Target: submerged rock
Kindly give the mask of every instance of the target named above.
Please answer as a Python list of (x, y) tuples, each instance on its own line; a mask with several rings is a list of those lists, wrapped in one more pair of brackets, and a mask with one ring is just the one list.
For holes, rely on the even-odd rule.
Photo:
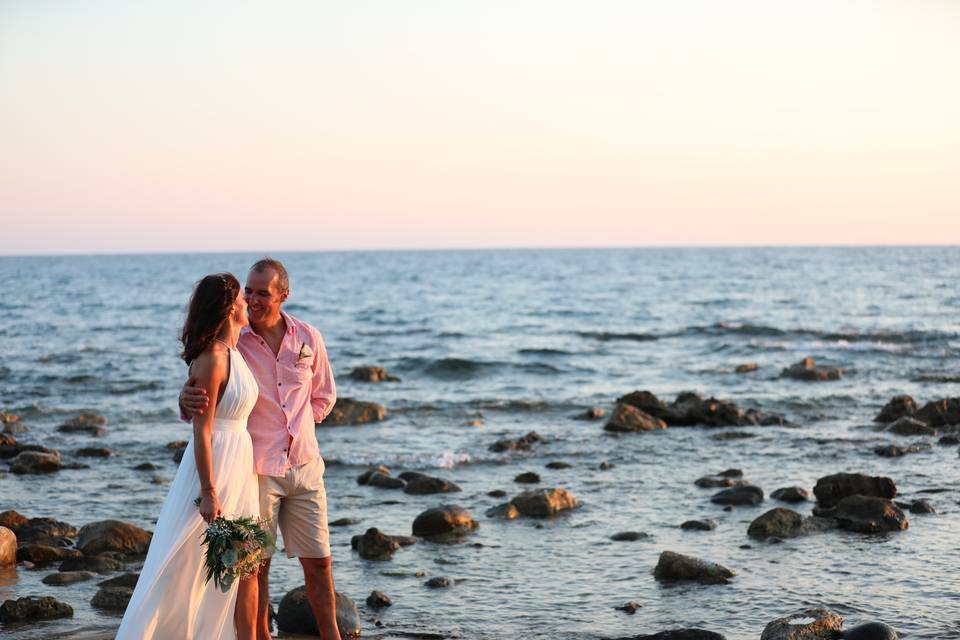
[(90, 580), (97, 577), (96, 573), (88, 571), (74, 571), (70, 572), (59, 572), (50, 574), (44, 577), (42, 583), (53, 586), (63, 586)]
[(447, 588), (454, 586), (454, 581), (447, 577), (443, 576), (439, 576), (430, 579), (426, 581), (425, 586), (432, 589)]
[[(761, 635), (761, 640), (834, 640), (841, 637), (842, 632), (843, 618), (826, 609), (817, 608), (799, 611), (788, 616), (774, 620), (766, 625)], [(811, 622), (800, 622), (796, 623), (793, 621), (803, 621), (813, 619)]]
[(527, 484), (535, 484), (541, 481), (539, 474), (532, 472), (524, 472), (519, 474), (514, 478), (514, 482), (518, 483)]
[(107, 552), (114, 552), (126, 555), (138, 556), (146, 554), (152, 537), (151, 533), (132, 524), (116, 520), (106, 520), (88, 524), (80, 529), (77, 546), (85, 555), (95, 555)]
[(725, 636), (715, 632), (693, 628), (685, 628), (681, 629), (668, 630), (653, 634), (643, 634), (619, 640), (726, 640)]
[(391, 537), (382, 533), (376, 528), (370, 528), (362, 535), (354, 537), (355, 547), (361, 558), (374, 561), (383, 561), (390, 560), (394, 552), (400, 548), (400, 544)]
[[(276, 618), (278, 630), (288, 633), (318, 636), (319, 632), (317, 628), (316, 621), (307, 598), (305, 586), (301, 586), (285, 594), (277, 610)], [(335, 599), (337, 626), (342, 638), (359, 638), (361, 633), (361, 620), (355, 603), (349, 598), (339, 592), (335, 592)]]
[(374, 383), (381, 382), (397, 382), (401, 380), (398, 377), (388, 374), (385, 368), (381, 366), (362, 366), (354, 368), (350, 373), (349, 377), (354, 380), (364, 382), (370, 382)]
[(454, 482), (443, 479), (419, 474), (419, 477), (409, 478), (403, 478), (408, 482), (403, 492), (413, 495), (429, 495), (441, 493), (461, 492), (462, 488)]
[(616, 610), (623, 611), (631, 615), (635, 614), (638, 609), (642, 608), (640, 604), (635, 601), (629, 601), (623, 605), (615, 607)]
[(616, 432), (630, 432), (649, 431), (666, 429), (668, 424), (661, 419), (654, 417), (635, 407), (624, 403), (618, 403), (610, 419), (604, 427), (605, 431)]
[(103, 428), (107, 421), (103, 416), (93, 413), (82, 413), (57, 427), (57, 432), (74, 433), (81, 432), (96, 436), (102, 436), (106, 434), (106, 429)]
[(885, 405), (873, 421), (882, 423), (893, 422), (905, 416), (912, 416), (917, 410), (917, 404), (911, 396), (907, 395), (894, 396), (886, 405)]
[(6, 600), (0, 607), (0, 622), (7, 623), (54, 619), (74, 616), (73, 608), (69, 605), (59, 601), (52, 597), (47, 596), (38, 598), (30, 597), (25, 597), (14, 600)]
[(768, 511), (752, 521), (747, 532), (748, 536), (759, 539), (774, 538), (785, 539), (834, 528), (838, 526), (836, 521), (826, 518), (814, 516), (805, 518), (800, 514), (789, 509), (778, 507)]
[(741, 374), (755, 372), (757, 371), (759, 367), (757, 363), (753, 362), (748, 363), (744, 363), (739, 365), (735, 368), (735, 373)]
[(366, 600), (367, 606), (374, 609), (386, 608), (387, 607), (392, 606), (392, 601), (385, 593), (375, 590), (370, 593)]
[(741, 486), (737, 486), (722, 490), (711, 497), (711, 502), (717, 504), (742, 506), (759, 504), (763, 501), (764, 497), (762, 489), (752, 485), (745, 485)]
[(710, 531), (717, 528), (718, 524), (717, 521), (713, 519), (703, 519), (701, 520), (690, 520), (683, 522), (680, 526), (681, 530), (694, 531)]
[(716, 475), (718, 476), (704, 476), (698, 479), (693, 483), (697, 486), (703, 488), (720, 488), (746, 486), (747, 484), (745, 481), (738, 479), (727, 477)]
[(914, 514), (937, 514), (936, 510), (932, 504), (927, 500), (923, 499), (919, 499), (912, 502), (909, 507), (909, 511)]
[(910, 524), (903, 511), (891, 500), (883, 498), (853, 495), (844, 498), (830, 508), (818, 507), (814, 509), (814, 515), (821, 517), (835, 519), (841, 528), (862, 533), (873, 533), (906, 530)]
[(387, 416), (386, 408), (378, 403), (355, 400), (347, 397), (342, 397), (337, 399), (335, 406), (328, 416), (321, 424), (325, 426), (340, 426), (364, 424), (383, 421)]
[(887, 445), (874, 448), (874, 453), (881, 457), (891, 458), (900, 457), (908, 454), (929, 451), (931, 447), (926, 444), (915, 444), (902, 447), (897, 445)]
[(520, 451), (530, 450), (534, 443), (540, 443), (544, 442), (544, 438), (534, 430), (515, 440), (505, 439), (501, 439), (489, 446), (489, 450), (493, 452)]
[(468, 534), (478, 527), (479, 523), (472, 519), (470, 512), (463, 508), (455, 505), (442, 505), (442, 506), (426, 510), (417, 516), (412, 525), (412, 535), (426, 538), (449, 537), (458, 537)]
[(942, 427), (960, 424), (960, 398), (956, 397), (954, 398), (945, 398), (940, 400), (929, 402), (916, 412), (913, 417), (927, 424), (932, 427)]
[(109, 587), (101, 587), (91, 600), (91, 605), (96, 608), (114, 611), (124, 611), (126, 608), (133, 594), (133, 589), (128, 587), (115, 586)]
[(670, 551), (663, 551), (660, 556), (658, 563), (654, 571), (654, 577), (659, 581), (694, 581), (706, 584), (726, 584), (736, 573), (721, 565)]
[(530, 517), (548, 517), (567, 510), (573, 509), (580, 506), (579, 502), (574, 496), (564, 489), (560, 488), (550, 488), (527, 491), (514, 497), (511, 502), (519, 511), (522, 515)]
[(372, 473), (364, 474), (366, 480), (362, 484), (373, 487), (387, 489), (404, 489), (407, 485), (406, 481), (400, 478), (390, 476), (374, 470)]
[(137, 584), (140, 574), (139, 572), (130, 572), (99, 582), (97, 586), (104, 587), (127, 587), (133, 589)]
[(842, 635), (843, 640), (898, 640), (898, 636), (895, 630), (891, 627), (883, 623), (877, 622), (871, 622), (848, 629)]
[(933, 436), (937, 434), (937, 430), (923, 422), (910, 417), (905, 416), (898, 419), (888, 426), (885, 430), (897, 435), (906, 436)]
[(586, 410), (582, 413), (574, 417), (577, 419), (591, 421), (602, 419), (606, 415), (606, 411), (602, 408), (598, 407), (593, 407)]
[(519, 510), (511, 503), (507, 502), (490, 508), (486, 510), (485, 515), (491, 518), (498, 518), (506, 520), (512, 520), (517, 518), (520, 514)]
[(613, 541), (636, 541), (648, 538), (650, 537), (648, 533), (635, 531), (625, 531), (614, 534), (609, 538)]
[(15, 474), (41, 474), (59, 471), (63, 467), (59, 452), (46, 453), (37, 451), (22, 451), (11, 460), (11, 464), (10, 471)]
[(818, 365), (812, 357), (807, 357), (802, 360), (782, 370), (781, 377), (805, 381), (829, 381), (838, 380), (842, 377), (843, 373), (842, 369), (828, 366)]
[(669, 426), (697, 426), (730, 427), (769, 424), (784, 424), (785, 420), (779, 416), (767, 415), (755, 410), (744, 410), (732, 402), (720, 400), (713, 397), (705, 399), (696, 393), (686, 392), (679, 394), (672, 404), (668, 405), (651, 392), (643, 390), (632, 392), (618, 399), (618, 403), (631, 406), (652, 417), (663, 421)]
[(59, 566), (58, 570), (63, 572), (70, 571), (92, 571), (101, 574), (105, 574), (122, 571), (124, 567), (121, 562), (109, 556), (103, 555), (97, 556), (83, 556), (65, 559)]
[(774, 491), (770, 495), (771, 498), (777, 500), (790, 503), (796, 503), (808, 501), (810, 497), (810, 492), (805, 488), (793, 486), (795, 487), (790, 487), (780, 488)]
[(553, 461), (546, 464), (545, 467), (552, 470), (559, 470), (571, 468), (572, 466), (571, 464), (563, 461)]
[(820, 478), (814, 488), (814, 493), (820, 507), (830, 507), (836, 504), (845, 497), (854, 495), (871, 496), (889, 499), (895, 498), (897, 493), (896, 486), (890, 478), (854, 473), (839, 473)]

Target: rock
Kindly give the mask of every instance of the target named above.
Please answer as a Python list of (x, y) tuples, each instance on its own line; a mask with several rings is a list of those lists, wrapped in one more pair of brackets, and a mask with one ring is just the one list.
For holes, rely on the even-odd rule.
[(635, 601), (629, 601), (623, 605), (615, 607), (616, 611), (617, 610), (623, 611), (631, 615), (635, 614), (638, 609), (642, 608), (640, 604)]
[(17, 538), (15, 534), (10, 528), (0, 525), (0, 567), (11, 566), (17, 564)]
[(106, 552), (115, 552), (126, 555), (138, 556), (146, 554), (152, 534), (132, 524), (116, 520), (106, 520), (88, 524), (80, 529), (77, 547), (86, 555), (96, 555)]
[(2, 432), (6, 434), (16, 435), (21, 434), (27, 433), (30, 431), (27, 426), (19, 422), (12, 422), (4, 424)]
[(365, 485), (378, 488), (389, 489), (404, 489), (408, 484), (402, 479), (386, 475), (378, 471), (374, 471), (366, 477)]
[(530, 517), (548, 517), (563, 511), (579, 507), (580, 503), (567, 491), (561, 488), (550, 488), (527, 491), (516, 496), (511, 501), (522, 515)]
[(426, 510), (417, 516), (412, 525), (412, 535), (426, 538), (449, 537), (457, 537), (465, 535), (476, 529), (479, 525), (467, 510), (455, 505), (442, 505), (442, 506)]
[(0, 607), (0, 622), (7, 623), (55, 619), (73, 616), (73, 610), (71, 606), (52, 597), (47, 596), (38, 598), (30, 597), (25, 597), (14, 600), (6, 600)]
[(380, 366), (363, 366), (356, 367), (350, 372), (349, 377), (354, 380), (358, 381), (375, 383), (380, 382), (399, 382), (399, 378), (388, 374), (385, 368)]
[(388, 415), (384, 406), (376, 403), (355, 400), (351, 398), (342, 397), (337, 399), (335, 406), (321, 425), (328, 426), (335, 426), (356, 425), (384, 421)]
[(821, 517), (835, 519), (841, 528), (862, 533), (871, 533), (906, 530), (909, 525), (908, 519), (901, 509), (889, 499), (859, 495), (852, 495), (844, 498), (835, 505), (829, 508), (821, 507), (813, 508), (814, 515)]
[(28, 519), (14, 510), (8, 510), (0, 513), (0, 525), (15, 531), (27, 524)]
[(370, 477), (375, 473), (379, 473), (383, 475), (390, 476), (391, 472), (388, 468), (382, 465), (378, 465), (368, 469), (357, 478), (357, 485), (364, 485), (368, 484)]
[(895, 498), (897, 493), (896, 486), (890, 478), (869, 476), (857, 473), (838, 473), (818, 479), (814, 492), (819, 506), (826, 508), (833, 506), (845, 497), (853, 495), (871, 496), (889, 499)]
[(932, 504), (928, 501), (923, 499), (919, 499), (914, 501), (909, 507), (909, 511), (914, 514), (937, 514), (936, 510)]
[(18, 422), (20, 420), (19, 416), (12, 413), (4, 412), (0, 412), (0, 424), (10, 424)]
[(764, 498), (763, 491), (758, 487), (751, 485), (744, 485), (725, 489), (715, 494), (711, 498), (712, 503), (724, 505), (735, 505), (739, 506), (760, 504)]
[(132, 588), (116, 586), (117, 587), (101, 587), (91, 600), (91, 604), (94, 608), (116, 611), (124, 611), (129, 603), (134, 591)]
[(735, 487), (746, 486), (746, 481), (735, 479), (729, 477), (709, 476), (705, 476), (697, 479), (694, 483), (697, 486), (703, 488), (716, 488)]
[(173, 441), (169, 442), (165, 445), (165, 449), (170, 450), (180, 450), (185, 449), (188, 443), (187, 441), (177, 440), (179, 441)]
[(802, 360), (782, 370), (780, 377), (806, 381), (818, 381), (839, 380), (842, 376), (843, 370), (838, 368), (826, 366), (817, 365), (812, 357), (807, 357)]
[(754, 362), (745, 363), (738, 365), (735, 369), (735, 373), (741, 374), (755, 372), (759, 369), (758, 364)]
[(917, 410), (917, 404), (911, 396), (907, 395), (894, 396), (886, 405), (885, 405), (874, 419), (875, 422), (885, 423), (892, 422), (906, 416), (912, 416)]
[(602, 461), (598, 466), (598, 470), (604, 471), (612, 469), (616, 467), (615, 464), (608, 461)]
[(927, 445), (915, 444), (903, 447), (895, 445), (887, 445), (874, 448), (874, 453), (882, 457), (890, 458), (899, 457), (912, 453), (916, 453), (929, 450), (931, 446)]
[(491, 518), (498, 518), (506, 520), (512, 520), (517, 518), (520, 514), (519, 510), (511, 503), (507, 502), (490, 508), (486, 510), (485, 515)]
[(172, 459), (176, 464), (180, 464), (183, 458), (186, 449), (180, 449), (175, 451)]
[(23, 451), (11, 460), (11, 464), (10, 471), (15, 474), (39, 474), (55, 472), (61, 469), (62, 465), (59, 453), (46, 453), (34, 451)]
[(774, 491), (770, 495), (771, 498), (779, 501), (791, 503), (796, 503), (808, 501), (810, 497), (810, 493), (807, 489), (800, 487), (794, 486), (790, 487), (780, 488)]
[(9, 448), (16, 447), (17, 443), (16, 439), (11, 435), (5, 433), (0, 433), (0, 447), (4, 447)]
[(932, 427), (941, 427), (960, 424), (960, 398), (945, 398), (940, 400), (929, 402), (916, 412), (913, 417), (927, 424)]
[(114, 455), (114, 452), (106, 448), (81, 448), (74, 453), (79, 457), (87, 457), (106, 458)]
[(938, 445), (945, 446), (954, 446), (960, 444), (960, 437), (953, 435), (946, 435), (941, 437), (938, 441)]
[(429, 495), (441, 493), (461, 492), (461, 487), (454, 482), (439, 478), (427, 476), (423, 476), (412, 479), (406, 479), (407, 484), (403, 492), (413, 495)]
[[(283, 598), (277, 610), (276, 618), (278, 630), (287, 633), (318, 636), (319, 632), (316, 625), (316, 621), (307, 599), (305, 585), (289, 591)], [(351, 599), (337, 592), (335, 596), (337, 625), (341, 638), (359, 638), (361, 633), (361, 622), (358, 609)]]
[(92, 413), (82, 413), (56, 428), (58, 432), (71, 433), (85, 433), (96, 436), (102, 436), (106, 434), (106, 429), (102, 427), (106, 424), (106, 419), (102, 416)]
[[(31, 542), (53, 546), (72, 546), (71, 538), (75, 538), (78, 534), (77, 529), (70, 524), (50, 518), (31, 518), (10, 528), (17, 534), (18, 544), (22, 545)], [(18, 516), (15, 512), (10, 512)]]
[(747, 533), (750, 537), (762, 539), (773, 537), (784, 539), (800, 535), (803, 531), (803, 517), (798, 513), (786, 508), (778, 507), (770, 510), (753, 520), (748, 529)]
[(886, 430), (897, 435), (906, 436), (933, 436), (937, 434), (937, 430), (925, 423), (908, 416), (905, 416), (898, 419), (888, 426)]
[(63, 572), (70, 571), (92, 571), (100, 574), (104, 574), (122, 571), (124, 567), (121, 562), (111, 557), (104, 555), (96, 556), (82, 556), (74, 558), (68, 558), (59, 565), (58, 570)]
[(842, 635), (843, 640), (898, 640), (898, 636), (895, 630), (891, 627), (883, 623), (877, 622), (871, 622), (848, 629)]
[(649, 538), (649, 534), (644, 532), (632, 531), (625, 531), (614, 534), (609, 538), (613, 541), (636, 541)]
[(349, 518), (345, 517), (329, 522), (328, 526), (333, 527), (340, 527), (349, 526), (360, 523), (363, 520), (355, 518)]
[[(799, 611), (788, 616), (774, 620), (766, 625), (761, 636), (761, 640), (834, 640), (840, 637), (842, 632), (843, 618), (826, 609), (819, 608)], [(812, 622), (793, 623), (793, 621), (805, 621), (813, 618)]]
[(383, 561), (390, 560), (394, 552), (400, 548), (399, 544), (389, 536), (385, 535), (376, 528), (369, 528), (362, 536), (356, 536), (357, 540), (356, 548), (361, 558), (374, 561)]
[(666, 429), (668, 424), (661, 419), (652, 416), (637, 408), (627, 404), (619, 403), (604, 428), (606, 431), (617, 432), (629, 432), (648, 431)]
[(670, 551), (664, 551), (660, 555), (658, 563), (654, 571), (655, 578), (659, 581), (694, 581), (706, 584), (723, 584), (728, 583), (730, 578), (734, 577), (735, 573), (721, 565)]
[(426, 581), (425, 586), (432, 589), (447, 588), (451, 587), (455, 584), (450, 578), (442, 576), (438, 576), (430, 579)]
[(668, 630), (653, 634), (647, 634), (634, 636), (628, 639), (626, 638), (620, 640), (726, 640), (724, 636), (719, 633), (693, 628), (681, 629)]
[(159, 465), (149, 462), (144, 462), (131, 468), (137, 471), (155, 471), (160, 469)]
[(28, 561), (36, 565), (44, 565), (49, 563), (62, 561), (69, 558), (80, 558), (80, 552), (74, 549), (67, 549), (40, 544), (28, 543), (19, 547), (16, 552), (16, 558), (18, 562)]
[(576, 416), (576, 419), (592, 421), (602, 419), (606, 415), (606, 411), (602, 408), (598, 407), (593, 407)]
[(89, 580), (94, 578), (98, 575), (94, 572), (84, 571), (74, 571), (70, 572), (59, 572), (50, 574), (44, 577), (42, 583), (53, 586), (64, 586)]
[(484, 422), (480, 419), (472, 419), (474, 420), (469, 420), (462, 423), (462, 426), (471, 427), (478, 427), (483, 426)]
[(691, 531), (709, 531), (715, 529), (718, 525), (717, 521), (713, 519), (704, 519), (702, 520), (690, 520), (686, 521), (680, 525), (680, 529)]
[(59, 456), (59, 452), (53, 449), (39, 445), (31, 444), (18, 443), (11, 446), (0, 445), (0, 459), (8, 459), (13, 458), (24, 452), (34, 452), (57, 455)]
[(669, 407), (653, 393), (645, 390), (641, 390), (632, 392), (617, 399), (617, 404), (625, 404), (636, 408), (649, 415), (660, 419), (669, 424), (675, 424), (682, 418), (673, 409)]
[(367, 606), (374, 609), (386, 608), (387, 607), (392, 606), (392, 601), (386, 594), (380, 591), (372, 591), (366, 600)]
[(140, 574), (139, 572), (130, 572), (99, 582), (97, 586), (104, 587), (127, 587), (133, 589), (137, 584)]
[(572, 466), (571, 464), (566, 462), (560, 461), (551, 461), (544, 466), (547, 468), (553, 470), (559, 470), (571, 468)]
[(507, 496), (507, 492), (503, 490), (498, 489), (487, 492), (486, 496), (497, 498), (502, 498)]
[(534, 443), (543, 443), (545, 439), (536, 432), (532, 431), (515, 440), (505, 439), (499, 440), (490, 446), (489, 450), (493, 452), (520, 451), (529, 451)]
[(540, 476), (534, 472), (525, 472), (515, 476), (514, 481), (518, 483), (522, 483), (531, 484), (539, 483), (541, 480)]
[(756, 434), (747, 432), (737, 431), (730, 431), (728, 432), (722, 432), (711, 436), (711, 439), (717, 441), (729, 441), (745, 439), (756, 437)]

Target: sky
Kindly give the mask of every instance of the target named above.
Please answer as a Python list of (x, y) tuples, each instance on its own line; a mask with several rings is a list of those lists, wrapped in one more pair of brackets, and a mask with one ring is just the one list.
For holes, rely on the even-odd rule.
[(0, 255), (31, 254), (589, 246), (960, 244), (960, 4), (952, 0), (728, 0), (614, 1), (513, 0), (253, 1), (0, 0)]

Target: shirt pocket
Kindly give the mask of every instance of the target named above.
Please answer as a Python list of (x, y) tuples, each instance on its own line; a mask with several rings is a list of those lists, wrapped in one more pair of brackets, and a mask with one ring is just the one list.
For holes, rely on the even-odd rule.
[(285, 382), (292, 384), (302, 385), (310, 381), (313, 374), (311, 367), (311, 362), (307, 359), (301, 359), (290, 363), (281, 365), (284, 374)]

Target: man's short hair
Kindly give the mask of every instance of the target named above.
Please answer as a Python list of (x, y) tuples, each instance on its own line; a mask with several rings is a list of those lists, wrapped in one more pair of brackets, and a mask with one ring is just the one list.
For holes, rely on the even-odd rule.
[(277, 285), (279, 293), (289, 293), (289, 280), (287, 271), (281, 262), (268, 256), (260, 259), (251, 266), (250, 271), (258, 273), (262, 273), (267, 269), (273, 269), (277, 275)]

